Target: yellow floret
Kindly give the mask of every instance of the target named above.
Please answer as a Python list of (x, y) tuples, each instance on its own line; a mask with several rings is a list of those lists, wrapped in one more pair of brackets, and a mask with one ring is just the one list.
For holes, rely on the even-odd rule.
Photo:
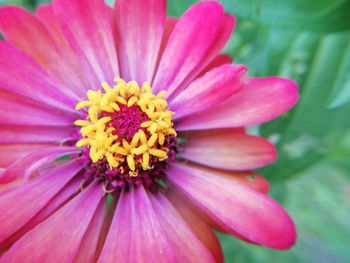
[[(166, 96), (166, 92), (162, 91), (156, 95), (152, 95), (152, 89), (148, 83), (144, 83), (141, 89), (134, 80), (127, 83), (122, 78), (116, 78), (117, 85), (112, 87), (104, 81), (101, 85), (105, 93), (89, 90), (87, 93), (88, 101), (81, 101), (76, 106), (76, 111), (87, 107), (88, 120), (77, 120), (74, 124), (80, 127), (83, 138), (76, 143), (77, 148), (86, 146), (90, 147), (90, 155), (92, 162), (97, 162), (105, 159), (111, 167), (117, 167), (124, 168), (119, 165), (126, 161), (131, 171), (129, 176), (137, 176), (136, 168), (138, 164), (145, 170), (150, 168), (151, 155), (162, 160), (167, 159), (167, 148), (163, 149), (161, 145), (164, 145), (166, 136), (171, 135), (176, 135), (171, 119), (174, 113), (166, 109), (168, 104), (163, 98)], [(120, 105), (125, 105), (129, 107), (136, 105), (147, 115), (150, 120), (141, 124), (139, 129), (130, 142), (123, 140), (121, 145), (119, 139), (110, 123), (112, 119), (109, 117), (101, 117), (101, 111), (112, 113), (120, 111)], [(146, 134), (143, 129), (148, 130)], [(136, 156), (141, 156), (141, 158), (136, 158)]]

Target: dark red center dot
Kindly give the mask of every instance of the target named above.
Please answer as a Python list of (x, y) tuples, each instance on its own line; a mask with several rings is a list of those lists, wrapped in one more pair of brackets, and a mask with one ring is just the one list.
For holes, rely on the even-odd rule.
[(102, 110), (100, 118), (105, 117), (112, 117), (112, 120), (106, 124), (108, 129), (108, 127), (112, 127), (116, 130), (112, 133), (118, 136), (121, 143), (124, 139), (129, 142), (130, 142), (134, 136), (138, 131), (140, 129), (144, 130), (146, 133), (146, 129), (139, 127), (142, 123), (150, 120), (147, 115), (147, 114), (142, 111), (140, 107), (136, 105), (129, 107), (125, 106), (127, 105), (118, 104), (120, 111), (111, 113), (103, 111)]

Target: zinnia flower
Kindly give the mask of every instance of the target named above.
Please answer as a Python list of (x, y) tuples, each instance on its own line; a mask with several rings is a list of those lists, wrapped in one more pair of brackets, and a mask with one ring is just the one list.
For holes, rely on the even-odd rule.
[(232, 32), (235, 24), (235, 17), (224, 13), (221, 3), (209, 1), (196, 3), (179, 20), (166, 16), (166, 0), (117, 0), (113, 9), (106, 5), (103, 0), (53, 0), (53, 4), (39, 6), (35, 16), (19, 7), (7, 6), (0, 8), (0, 27), (6, 40), (0, 42), (0, 167), (6, 168), (0, 175), (0, 246), (2, 254), (1, 262), (223, 262), (220, 245), (212, 229), (232, 234), (245, 241), (278, 249), (288, 249), (295, 242), (295, 229), (292, 221), (285, 211), (266, 194), (269, 189), (268, 181), (251, 170), (273, 162), (276, 158), (275, 147), (265, 139), (246, 134), (244, 127), (269, 121), (290, 109), (298, 101), (297, 85), (291, 80), (276, 77), (258, 78), (246, 77), (247, 69), (241, 65), (234, 65), (227, 55), (219, 54)]

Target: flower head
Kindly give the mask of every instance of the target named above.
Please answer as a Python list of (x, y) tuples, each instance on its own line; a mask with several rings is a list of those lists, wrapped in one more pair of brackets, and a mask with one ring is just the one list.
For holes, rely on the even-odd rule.
[(295, 227), (289, 216), (275, 201), (268, 197), (269, 184), (265, 179), (251, 170), (271, 163), (277, 158), (274, 146), (263, 138), (246, 134), (244, 126), (263, 123), (281, 115), (295, 104), (298, 98), (297, 85), (291, 80), (276, 77), (254, 78), (246, 76), (247, 69), (241, 65), (234, 65), (227, 55), (219, 53), (233, 31), (236, 18), (224, 13), (221, 3), (210, 1), (196, 3), (179, 19), (166, 16), (166, 0), (117, 0), (113, 9), (106, 5), (103, 0), (53, 0), (52, 4), (39, 6), (35, 16), (18, 7), (8, 6), (0, 8), (0, 28), (5, 38), (0, 44), (0, 167), (6, 168), (0, 175), (0, 249), (3, 253), (0, 262), (199, 262), (223, 262), (222, 253), (213, 229), (232, 234), (245, 241), (278, 249), (288, 249), (295, 242)]

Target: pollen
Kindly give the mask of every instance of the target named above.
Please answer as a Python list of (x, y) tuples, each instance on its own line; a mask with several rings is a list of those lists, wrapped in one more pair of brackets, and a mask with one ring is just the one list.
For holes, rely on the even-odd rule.
[(75, 121), (75, 125), (80, 127), (81, 138), (76, 144), (77, 147), (87, 147), (89, 150), (89, 155), (93, 163), (106, 161), (111, 169), (116, 168), (124, 169), (126, 164), (129, 169), (129, 175), (136, 178), (138, 171), (151, 169), (153, 162), (162, 161), (168, 158), (168, 153), (169, 149), (165, 147), (166, 139), (170, 136), (176, 136), (176, 132), (173, 127), (172, 116), (175, 114), (167, 109), (167, 102), (163, 99), (166, 94), (165, 90), (154, 96), (149, 83), (144, 83), (141, 88), (136, 81), (131, 81), (127, 83), (122, 79), (116, 77), (114, 86), (112, 87), (105, 82), (101, 84), (103, 90), (93, 91), (89, 90), (87, 93), (88, 100), (79, 102), (76, 106), (76, 110), (85, 110), (87, 119)]

